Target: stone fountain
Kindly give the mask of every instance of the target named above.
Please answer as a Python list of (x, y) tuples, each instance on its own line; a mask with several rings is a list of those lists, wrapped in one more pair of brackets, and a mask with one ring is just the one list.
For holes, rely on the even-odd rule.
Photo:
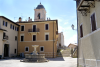
[(36, 48), (40, 45), (32, 45), (33, 48), (34, 46), (34, 50), (32, 54), (25, 54), (25, 58), (22, 60), (25, 62), (47, 62), (49, 61), (45, 58), (45, 54), (38, 54), (36, 50)]

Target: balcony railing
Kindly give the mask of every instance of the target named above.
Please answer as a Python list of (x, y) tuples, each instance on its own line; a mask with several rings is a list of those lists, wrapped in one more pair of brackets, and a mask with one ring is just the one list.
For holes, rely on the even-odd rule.
[[(80, 3), (81, 5), (79, 6), (84, 7), (88, 7), (91, 3), (89, 5), (89, 2), (93, 2), (95, 0), (76, 0), (77, 2), (77, 6), (78, 8)], [(82, 5), (85, 1), (85, 4), (87, 1), (87, 6), (86, 4)]]
[(3, 40), (8, 40), (9, 38), (6, 34), (3, 38)]
[(40, 29), (38, 27), (37, 29), (33, 30), (35, 29), (28, 29), (28, 32), (40, 32)]

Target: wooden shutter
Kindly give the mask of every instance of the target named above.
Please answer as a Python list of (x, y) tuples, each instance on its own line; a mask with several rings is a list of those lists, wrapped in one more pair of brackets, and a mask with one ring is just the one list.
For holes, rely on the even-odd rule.
[(92, 31), (95, 31), (96, 29), (96, 24), (95, 17), (95, 13), (91, 15), (91, 21), (92, 27)]
[(83, 33), (82, 24), (80, 27), (80, 37), (83, 37)]

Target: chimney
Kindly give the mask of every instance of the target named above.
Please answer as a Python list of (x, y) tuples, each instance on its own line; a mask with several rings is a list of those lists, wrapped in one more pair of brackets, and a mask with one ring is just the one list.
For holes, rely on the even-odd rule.
[(50, 21), (50, 18), (49, 19)]
[(32, 21), (32, 18), (29, 20)]
[(23, 21), (22, 20), (21, 16), (20, 18), (19, 16), (19, 22)]
[(29, 21), (31, 20), (29, 16), (28, 22)]

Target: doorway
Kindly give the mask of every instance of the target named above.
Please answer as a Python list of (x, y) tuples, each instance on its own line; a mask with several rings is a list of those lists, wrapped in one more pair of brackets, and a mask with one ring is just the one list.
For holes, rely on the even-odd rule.
[(9, 44), (5, 44), (4, 47), (4, 57), (9, 57)]

